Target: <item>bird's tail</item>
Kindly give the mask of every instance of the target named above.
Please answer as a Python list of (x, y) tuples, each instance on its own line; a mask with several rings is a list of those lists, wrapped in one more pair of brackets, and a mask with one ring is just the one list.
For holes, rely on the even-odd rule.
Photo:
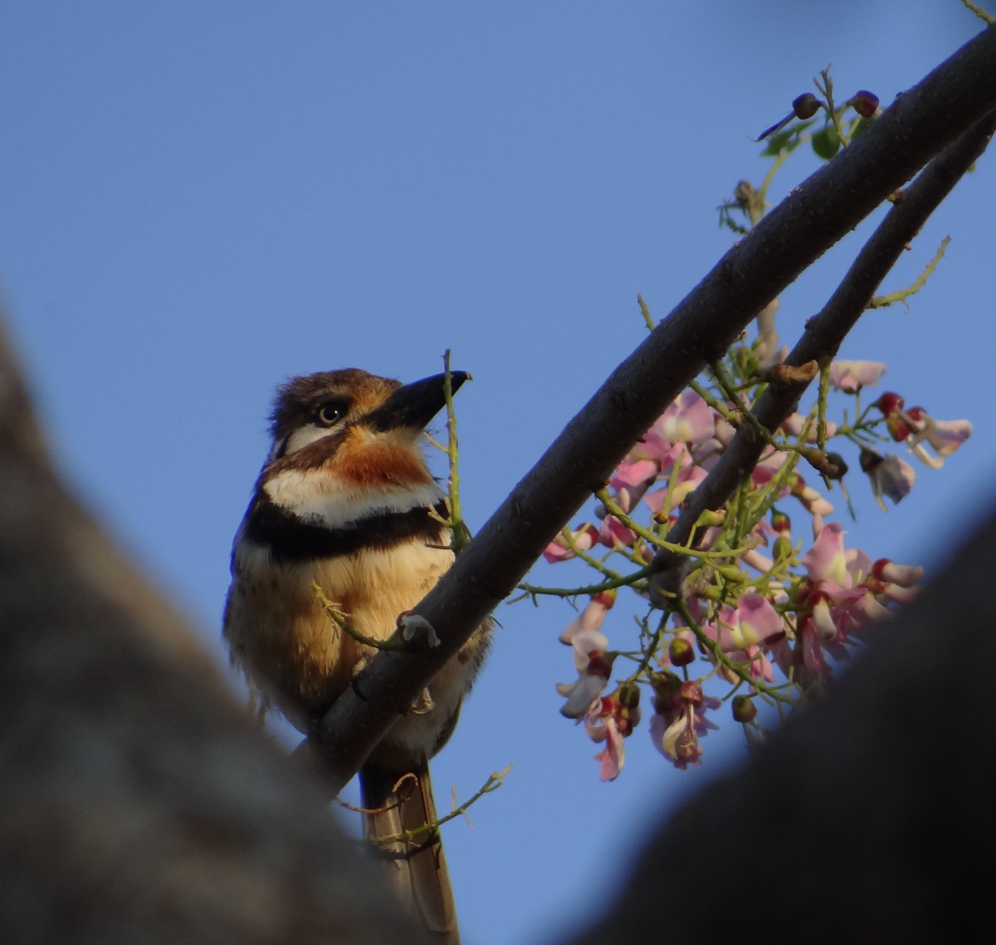
[[(383, 873), (407, 910), (425, 925), (432, 937), (442, 945), (458, 945), (459, 937), (452, 889), (438, 831), (434, 829), (419, 833), (410, 840), (376, 844), (375, 856), (383, 863)], [(374, 841), (412, 831), (437, 820), (427, 761), (423, 760), (410, 771), (389, 771), (369, 763), (362, 768), (360, 774), (363, 808), (373, 812), (364, 814), (366, 836)]]

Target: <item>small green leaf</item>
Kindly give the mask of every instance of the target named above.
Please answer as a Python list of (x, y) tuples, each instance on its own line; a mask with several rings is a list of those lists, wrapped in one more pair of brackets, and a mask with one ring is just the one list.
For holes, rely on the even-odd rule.
[(785, 147), (795, 132), (795, 129), (788, 129), (771, 136), (767, 141), (767, 145), (762, 152), (762, 156), (777, 156)]
[(831, 160), (840, 148), (840, 141), (835, 130), (832, 125), (827, 125), (826, 127), (812, 136), (811, 142), (814, 152), (821, 158), (825, 160)]
[(851, 133), (851, 140), (855, 139), (865, 132), (875, 120), (875, 118), (859, 118), (855, 124)]

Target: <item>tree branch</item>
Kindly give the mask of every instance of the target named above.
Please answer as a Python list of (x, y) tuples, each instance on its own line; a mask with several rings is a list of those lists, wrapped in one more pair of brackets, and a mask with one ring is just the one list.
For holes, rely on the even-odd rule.
[(986, 29), (888, 108), (861, 137), (796, 189), (729, 252), (609, 378), (516, 487), (445, 576), (415, 610), (433, 626), (442, 644), (430, 654), (379, 652), (317, 726), (309, 744), (320, 751), (330, 787), (336, 791), (347, 782), (386, 731), (401, 716), (434, 674), (499, 602), (510, 593), (547, 544), (589, 495), (603, 484), (617, 464), (666, 406), (709, 361), (720, 356), (755, 315), (815, 260), (914, 175), (950, 141), (996, 108), (996, 31)]

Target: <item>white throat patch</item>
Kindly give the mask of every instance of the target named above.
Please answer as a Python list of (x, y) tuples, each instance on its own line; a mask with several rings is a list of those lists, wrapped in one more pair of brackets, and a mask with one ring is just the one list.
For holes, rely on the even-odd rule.
[(436, 483), (416, 484), (405, 486), (385, 484), (379, 488), (346, 486), (323, 469), (299, 470), (290, 469), (281, 472), (264, 483), (264, 490), (274, 504), (293, 513), (304, 521), (332, 529), (340, 528), (383, 513), (406, 512), (414, 508), (434, 506), (444, 497), (443, 491)]

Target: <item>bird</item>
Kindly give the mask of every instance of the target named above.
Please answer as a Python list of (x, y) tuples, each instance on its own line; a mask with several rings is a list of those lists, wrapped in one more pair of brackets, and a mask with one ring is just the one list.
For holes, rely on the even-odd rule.
[[(307, 735), (375, 652), (329, 616), (315, 592), (316, 584), (357, 635), (386, 641), (455, 560), (444, 492), (428, 468), (423, 450), (425, 428), (446, 403), (444, 373), (406, 384), (352, 367), (293, 378), (278, 387), (270, 419), (271, 447), (234, 540), (231, 558), (231, 581), (223, 617), (223, 632), (234, 666), (300, 731)], [(367, 837), (390, 837), (437, 821), (427, 762), (451, 737), (464, 701), (491, 645), (491, 620), (480, 625), (377, 746), (359, 772)], [(456, 912), (438, 831), (432, 829), (413, 841), (379, 844), (379, 860), (404, 905), (440, 943), (458, 943)], [(449, 374), (453, 393), (471, 376), (463, 371)]]

